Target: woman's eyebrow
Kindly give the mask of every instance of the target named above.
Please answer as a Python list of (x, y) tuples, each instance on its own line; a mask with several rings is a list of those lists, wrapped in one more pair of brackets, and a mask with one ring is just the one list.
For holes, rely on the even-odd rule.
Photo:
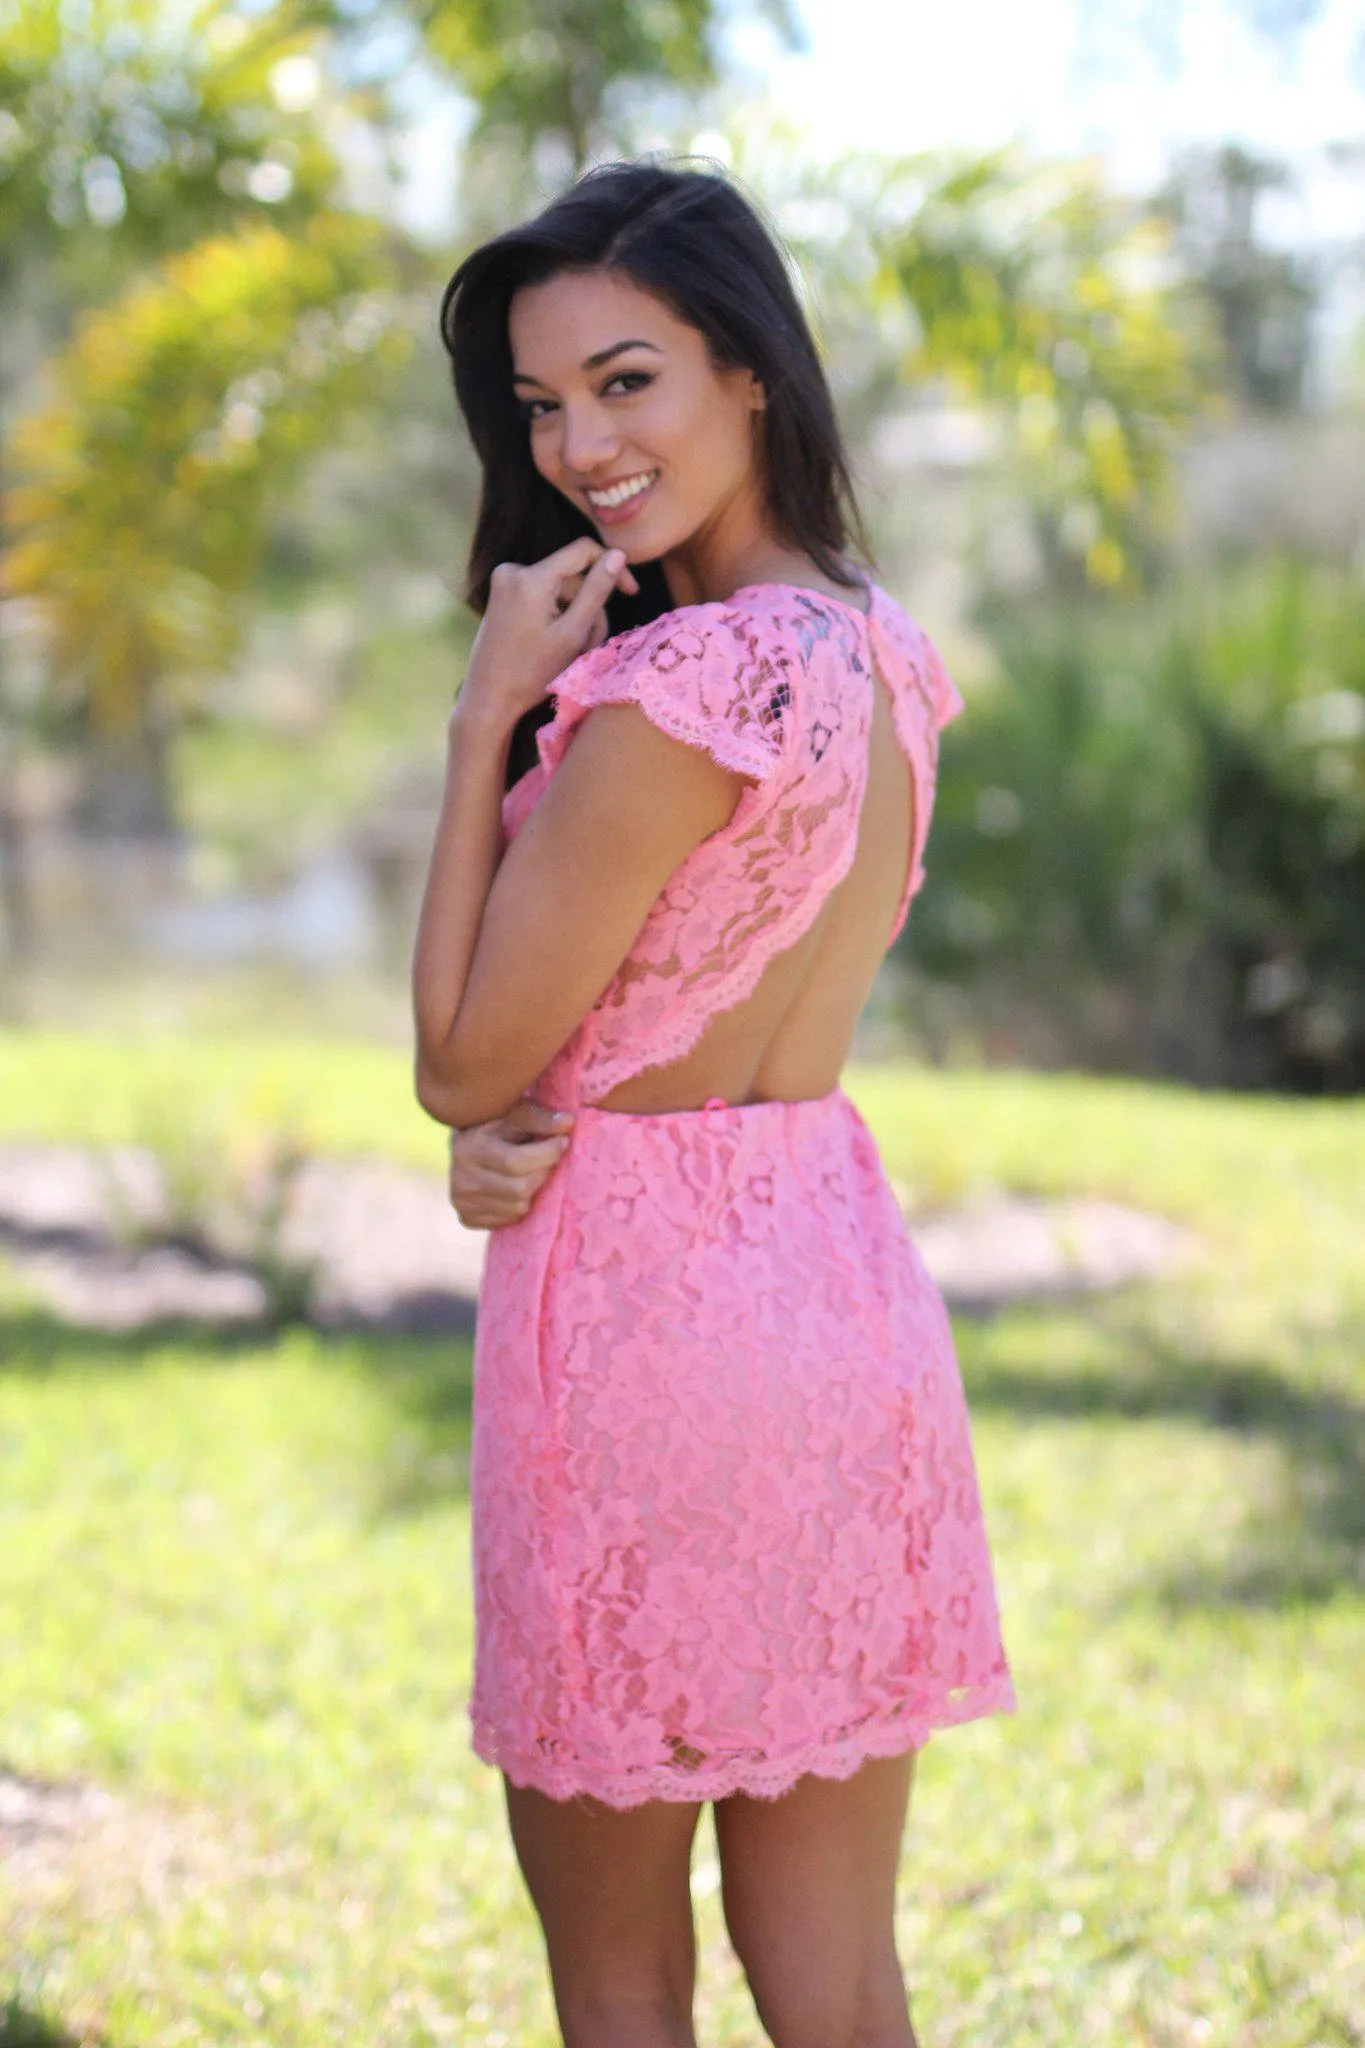
[[(580, 367), (589, 371), (599, 368), (619, 354), (632, 348), (646, 348), (655, 353), (664, 352), (657, 345), (640, 338), (622, 340), (589, 356)], [(514, 372), (512, 380), (514, 384), (525, 383), (538, 384), (542, 381), (527, 373)]]

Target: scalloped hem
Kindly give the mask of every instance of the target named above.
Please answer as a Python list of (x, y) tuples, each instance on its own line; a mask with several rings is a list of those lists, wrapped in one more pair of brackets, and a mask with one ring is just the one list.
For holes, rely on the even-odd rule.
[(471, 1740), (475, 1754), (484, 1762), (501, 1770), (516, 1788), (536, 1790), (559, 1802), (587, 1796), (622, 1812), (651, 1801), (704, 1804), (737, 1794), (764, 1799), (778, 1799), (806, 1775), (842, 1783), (853, 1776), (863, 1764), (918, 1750), (934, 1732), (1000, 1713), (1014, 1713), (1017, 1705), (1011, 1681), (1004, 1677), (967, 1690), (967, 1696), (913, 1715), (895, 1714), (862, 1724), (854, 1734), (811, 1742), (780, 1758), (750, 1754), (712, 1765), (645, 1767), (614, 1773), (502, 1746), (490, 1728), (476, 1726)]

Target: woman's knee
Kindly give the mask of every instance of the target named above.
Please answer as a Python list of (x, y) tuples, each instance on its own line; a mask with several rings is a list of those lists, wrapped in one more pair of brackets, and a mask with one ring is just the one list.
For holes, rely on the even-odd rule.
[(916, 2048), (902, 1974), (893, 1946), (872, 1961), (854, 1984), (838, 1981), (837, 1969), (828, 1976), (807, 1967), (780, 1968), (744, 1966), (761, 2020), (774, 2048)]
[(690, 1997), (684, 1997), (676, 1985), (664, 1984), (632, 1993), (613, 1986), (579, 1987), (555, 2001), (565, 2048), (696, 2048)]

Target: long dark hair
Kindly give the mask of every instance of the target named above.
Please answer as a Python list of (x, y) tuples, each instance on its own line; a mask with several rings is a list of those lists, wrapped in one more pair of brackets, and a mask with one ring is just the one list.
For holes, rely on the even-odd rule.
[[(622, 161), (591, 169), (534, 218), (485, 242), (460, 264), (443, 295), (440, 322), (459, 405), (484, 474), (467, 570), (466, 597), (477, 614), (486, 607), (492, 570), (500, 561), (534, 562), (594, 528), (585, 515), (542, 477), (532, 461), (527, 424), (515, 400), (508, 320), (515, 291), (568, 270), (615, 270), (660, 300), (703, 335), (717, 367), (750, 369), (764, 387), (767, 402), (761, 415), (763, 478), (769, 512), (777, 531), (834, 581), (852, 588), (860, 579), (847, 561), (851, 538), (868, 553), (833, 402), (810, 330), (777, 243), (749, 201), (723, 175), (677, 164)], [(639, 596), (613, 595), (606, 610), (611, 634), (659, 617), (672, 603), (659, 564), (635, 564)], [(549, 714), (548, 703), (525, 715), (513, 737), (508, 782), (535, 762), (534, 730)]]

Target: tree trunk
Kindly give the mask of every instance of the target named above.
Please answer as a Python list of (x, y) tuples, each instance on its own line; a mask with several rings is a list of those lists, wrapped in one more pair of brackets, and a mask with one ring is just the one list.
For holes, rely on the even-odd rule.
[(0, 953), (13, 964), (30, 958), (34, 941), (34, 927), (24, 822), (18, 799), (13, 753), (0, 735)]
[[(0, 955), (17, 964), (31, 955), (34, 939), (34, 923), (23, 818), (18, 799), (16, 751), (6, 730), (5, 636), (0, 632)], [(5, 449), (9, 408), (4, 366), (0, 363), (0, 459)], [(10, 283), (10, 267), (0, 261), (0, 298)], [(5, 475), (0, 466), (0, 508), (4, 501)], [(0, 560), (5, 552), (4, 528), (0, 524)]]
[(125, 733), (89, 735), (86, 742), (84, 785), (76, 812), (77, 827), (90, 838), (169, 841), (177, 835), (169, 772), (169, 752), (165, 734), (145, 729)]

